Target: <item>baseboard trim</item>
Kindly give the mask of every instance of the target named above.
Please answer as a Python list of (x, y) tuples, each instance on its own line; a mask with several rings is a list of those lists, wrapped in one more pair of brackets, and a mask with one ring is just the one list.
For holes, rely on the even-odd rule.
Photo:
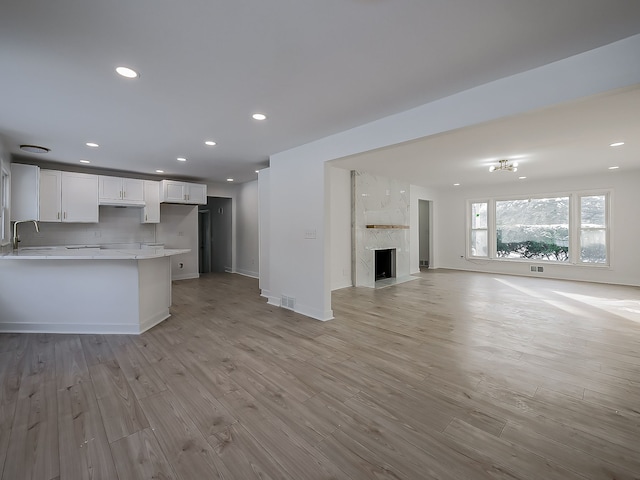
[(112, 324), (108, 325), (102, 324), (57, 324), (35, 323), (0, 323), (0, 333), (41, 333), (64, 334), (141, 334), (139, 325), (121, 324)]
[(199, 278), (199, 273), (195, 273), (197, 274), (190, 274), (176, 275), (172, 275), (172, 281), (180, 280), (195, 279)]
[(236, 271), (232, 273), (234, 273), (239, 274), (247, 277), (254, 278), (258, 279), (259, 278), (259, 274), (260, 273), (251, 271), (240, 269), (236, 269)]

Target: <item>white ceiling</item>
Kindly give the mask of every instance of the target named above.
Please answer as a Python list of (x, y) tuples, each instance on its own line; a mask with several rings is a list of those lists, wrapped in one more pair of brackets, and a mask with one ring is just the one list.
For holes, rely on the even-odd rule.
[[(375, 174), (396, 178), (427, 187), (452, 187), (456, 183), (467, 186), (541, 180), (548, 178), (594, 174), (611, 175), (624, 175), (627, 171), (640, 169), (640, 84), (632, 87), (553, 107), (457, 130), (407, 143), (360, 154), (334, 161), (331, 165), (356, 170), (365, 170)], [(489, 166), (497, 165), (500, 158), (518, 162), (518, 172), (489, 172)], [(610, 147), (615, 142), (624, 142), (624, 146)], [(612, 166), (620, 167), (615, 170), (608, 170)], [(528, 177), (521, 181), (520, 176)]]
[[(93, 166), (148, 174), (162, 168), (167, 176), (223, 181), (230, 176), (241, 182), (257, 178), (253, 170), (266, 165), (271, 154), (500, 78), (601, 46), (640, 32), (640, 2), (633, 0), (267, 0), (141, 0), (117, 2), (76, 0), (2, 0), (0, 15), (0, 133), (13, 154), (19, 154), (19, 144), (37, 144), (52, 148), (46, 159), (76, 165), (80, 159), (89, 159)], [(117, 65), (131, 66), (142, 74), (138, 80), (126, 80), (113, 73)], [(256, 110), (270, 117), (260, 124), (249, 117)], [(509, 138), (509, 151), (523, 152), (516, 139)], [(84, 146), (88, 140), (101, 144), (98, 150)], [(206, 138), (219, 142), (214, 148), (203, 145)], [(189, 158), (185, 164), (175, 161), (178, 155)], [(547, 142), (555, 146), (557, 137)]]

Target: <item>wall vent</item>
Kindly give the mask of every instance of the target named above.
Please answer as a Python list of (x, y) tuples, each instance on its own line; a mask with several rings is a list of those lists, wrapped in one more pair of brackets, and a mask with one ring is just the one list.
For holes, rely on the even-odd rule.
[(537, 267), (537, 272), (544, 272), (544, 267), (540, 266)]
[(530, 268), (530, 272), (538, 273), (543, 272), (544, 272), (544, 268), (543, 266), (539, 266), (531, 265)]
[(292, 310), (296, 309), (295, 308), (295, 298), (282, 295), (281, 300), (281, 307)]
[(537, 272), (537, 266), (531, 265), (530, 267), (530, 271), (533, 272)]

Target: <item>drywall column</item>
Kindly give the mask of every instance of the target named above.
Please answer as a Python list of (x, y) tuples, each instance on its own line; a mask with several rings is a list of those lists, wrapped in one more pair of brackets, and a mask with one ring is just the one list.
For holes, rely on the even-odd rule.
[(282, 295), (295, 299), (293, 307), (295, 311), (319, 320), (328, 320), (334, 317), (330, 305), (330, 273), (326, 264), (329, 260), (328, 250), (330, 241), (328, 229), (325, 225), (328, 197), (325, 191), (325, 165), (322, 157), (310, 158), (301, 158), (294, 153), (285, 152), (271, 157), (270, 167), (269, 206), (270, 211), (269, 240), (269, 303), (280, 306)]
[(270, 277), (270, 217), (271, 213), (270, 208), (270, 168), (259, 170), (258, 179), (258, 210), (259, 232), (259, 287), (261, 291), (261, 295), (269, 299), (270, 295), (269, 283)]

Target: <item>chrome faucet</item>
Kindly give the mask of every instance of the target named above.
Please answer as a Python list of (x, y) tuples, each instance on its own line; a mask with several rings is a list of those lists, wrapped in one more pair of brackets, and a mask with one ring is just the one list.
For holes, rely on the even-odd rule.
[(35, 231), (39, 233), (39, 226), (37, 221), (35, 220), (23, 220), (21, 221), (17, 221), (14, 223), (13, 234), (13, 241), (12, 245), (14, 250), (19, 248), (18, 247), (19, 239), (17, 235), (17, 228), (18, 224), (28, 222), (33, 222), (35, 227)]

